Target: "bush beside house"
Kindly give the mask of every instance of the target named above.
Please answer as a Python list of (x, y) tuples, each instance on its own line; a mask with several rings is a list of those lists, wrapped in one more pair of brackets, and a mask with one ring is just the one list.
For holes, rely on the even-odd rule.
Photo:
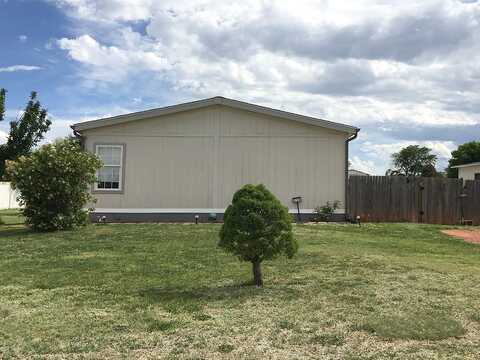
[(101, 166), (101, 162), (95, 155), (82, 150), (79, 143), (76, 139), (67, 138), (41, 147), (27, 156), (21, 156), (15, 161), (8, 161), (7, 166), (7, 171), (14, 189), (18, 189), (20, 193), (20, 204), (24, 207), (22, 211), (28, 225), (36, 231), (49, 231), (70, 229), (76, 226), (85, 225), (88, 221), (88, 211), (84, 209), (88, 202), (93, 200), (87, 188), (96, 180), (96, 170)]
[(314, 215), (315, 213), (314, 220), (317, 221), (330, 221), (336, 210), (340, 208), (341, 203), (338, 199), (334, 201), (327, 201), (325, 205), (321, 206), (317, 206), (314, 210)]

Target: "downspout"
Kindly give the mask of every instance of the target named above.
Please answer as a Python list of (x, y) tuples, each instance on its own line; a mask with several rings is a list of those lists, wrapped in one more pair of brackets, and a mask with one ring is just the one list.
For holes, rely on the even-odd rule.
[(84, 145), (84, 139), (82, 135), (75, 129), (74, 125), (71, 125), (70, 128), (72, 129), (73, 133), (73, 134), (79, 141), (82, 149), (85, 150)]
[(347, 219), (349, 215), (348, 196), (348, 177), (349, 149), (349, 142), (357, 138), (358, 137), (358, 133), (360, 130), (359, 128), (355, 128), (355, 133), (346, 139), (345, 144), (345, 196), (345, 203), (344, 201), (345, 207), (345, 217), (347, 221)]

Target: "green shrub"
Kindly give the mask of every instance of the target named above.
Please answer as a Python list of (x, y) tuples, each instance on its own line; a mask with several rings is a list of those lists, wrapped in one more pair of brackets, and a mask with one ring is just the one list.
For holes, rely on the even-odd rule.
[(336, 210), (340, 207), (341, 203), (338, 199), (334, 201), (327, 201), (325, 205), (315, 207), (314, 211), (315, 215), (315, 221), (329, 221)]
[(22, 211), (27, 224), (36, 231), (50, 231), (67, 229), (86, 224), (88, 220), (88, 212), (84, 208), (89, 201), (93, 200), (87, 189), (96, 179), (96, 170), (101, 166), (101, 162), (95, 155), (82, 150), (78, 141), (74, 139), (64, 139), (51, 144), (46, 144), (28, 156), (21, 156), (15, 161), (8, 161), (7, 170), (11, 179), (12, 187), (20, 191), (20, 204), (24, 207)]
[(261, 184), (256, 186), (248, 184), (243, 187), (234, 194), (232, 203), (227, 209), (224, 215), (224, 223), (220, 232), (219, 246), (238, 257), (241, 261), (248, 261), (252, 263), (254, 282), (258, 287), (263, 285), (261, 266), (262, 260), (270, 260), (284, 253), (289, 259), (298, 251), (298, 245), (293, 236), (292, 229), (292, 220), (287, 208), (283, 206), (277, 198)]

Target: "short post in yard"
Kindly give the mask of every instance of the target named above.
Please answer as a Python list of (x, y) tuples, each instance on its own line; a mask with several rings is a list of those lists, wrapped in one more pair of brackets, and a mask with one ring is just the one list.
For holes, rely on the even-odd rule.
[(302, 197), (301, 196), (297, 196), (292, 198), (292, 202), (296, 204), (297, 210), (297, 221), (300, 222), (301, 222), (301, 217), (300, 210), (299, 206), (302, 201)]

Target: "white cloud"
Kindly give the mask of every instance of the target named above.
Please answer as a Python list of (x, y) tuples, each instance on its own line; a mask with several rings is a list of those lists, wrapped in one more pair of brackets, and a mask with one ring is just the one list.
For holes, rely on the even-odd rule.
[[(401, 1), (362, 0), (348, 5), (334, 1), (322, 1), (322, 7), (317, 1), (301, 0), (222, 2), (209, 0), (179, 1), (57, 0), (58, 4), (71, 16), (87, 22), (113, 23), (111, 34), (99, 39), (89, 34), (70, 39), (65, 38), (58, 41), (59, 46), (74, 60), (86, 66), (83, 76), (91, 81), (120, 82), (143, 71), (163, 72), (161, 79), (174, 90), (198, 97), (216, 94), (231, 95), (247, 100), (267, 100), (272, 93), (277, 94), (275, 104), (297, 108), (311, 102), (307, 109), (310, 114), (330, 114), (337, 120), (362, 125), (378, 121), (413, 121), (419, 124), (479, 123), (478, 118), (466, 112), (445, 109), (445, 99), (458, 100), (458, 89), (451, 85), (461, 81), (473, 83), (471, 88), (462, 87), (461, 100), (474, 103), (480, 99), (474, 80), (480, 72), (480, 56), (473, 37), (480, 28), (475, 14), (480, 15), (480, 4), (464, 4), (454, 0), (443, 1), (429, 0), (420, 4)], [(146, 21), (146, 35), (132, 31), (129, 21)], [(465, 62), (465, 66), (459, 66), (459, 60)], [(389, 53), (382, 52), (390, 47)]]
[(28, 39), (29, 38), (25, 35), (20, 35), (19, 37), (19, 41), (23, 43), (25, 43)]
[(381, 174), (383, 172), (377, 168), (374, 162), (375, 161), (361, 159), (360, 157), (356, 155), (349, 159), (350, 163), (350, 169), (353, 169), (361, 171), (367, 173), (371, 175)]
[(438, 156), (437, 168), (442, 169), (446, 166), (448, 160), (451, 156), (451, 152), (456, 149), (455, 143), (451, 141), (431, 141), (427, 140), (425, 141), (404, 141), (384, 143), (374, 143), (367, 141), (360, 145), (360, 150), (363, 154), (371, 159), (371, 163), (376, 164), (382, 164), (376, 166), (377, 173), (383, 173), (391, 164), (391, 155), (410, 145), (418, 145), (427, 147), (431, 149), (433, 154)]
[(0, 131), (0, 144), (2, 144), (6, 143), (8, 136), (9, 135), (5, 132), (1, 130)]
[(137, 70), (144, 71), (161, 71), (169, 68), (166, 58), (155, 52), (138, 50), (133, 51), (119, 48), (115, 46), (105, 46), (98, 43), (95, 39), (88, 35), (83, 35), (75, 39), (67, 39), (65, 38), (58, 40), (58, 44), (61, 49), (68, 51), (69, 56), (74, 60), (86, 65), (89, 69), (88, 76), (93, 79), (103, 81), (118, 82), (124, 80), (126, 75)]
[(455, 148), (455, 146), (452, 142), (448, 141), (443, 142), (439, 141), (419, 141), (415, 142), (411, 141), (403, 141), (394, 143), (380, 144), (376, 144), (366, 141), (362, 146), (362, 150), (365, 152), (369, 152), (373, 153), (377, 156), (381, 157), (385, 156), (389, 156), (407, 146), (412, 145), (416, 145), (425, 146), (431, 149), (433, 153), (437, 155), (439, 158), (448, 159)]
[(0, 67), (0, 72), (9, 72), (24, 71), (28, 71), (41, 70), (42, 68), (37, 66), (17, 65), (11, 65), (13, 66), (4, 67)]
[(432, 138), (444, 129), (464, 131), (462, 138), (476, 126), (480, 126), (480, 2), (463, 2), (455, 0), (425, 0), (420, 2), (396, 0), (362, 0), (351, 2), (328, 0), (250, 0), (227, 2), (208, 0), (101, 0), (47, 0), (56, 4), (74, 19), (81, 35), (58, 40), (56, 44), (80, 65), (79, 74), (90, 89), (121, 89), (129, 93), (127, 98), (158, 99), (164, 100), (167, 92), (170, 99), (187, 100), (216, 95), (222, 95), (359, 126), (369, 131), (369, 141), (362, 140), (362, 134), (352, 147), (352, 160), (360, 167), (381, 172), (388, 166), (391, 153), (412, 143), (430, 146), (443, 162), (457, 144), (447, 138)]
[(99, 21), (110, 22), (118, 20), (127, 21), (134, 21), (147, 19), (151, 16), (150, 7), (154, 4), (155, 0), (102, 0), (98, 1), (86, 0), (48, 0), (51, 2), (55, 3), (69, 13), (73, 17), (84, 19)]

